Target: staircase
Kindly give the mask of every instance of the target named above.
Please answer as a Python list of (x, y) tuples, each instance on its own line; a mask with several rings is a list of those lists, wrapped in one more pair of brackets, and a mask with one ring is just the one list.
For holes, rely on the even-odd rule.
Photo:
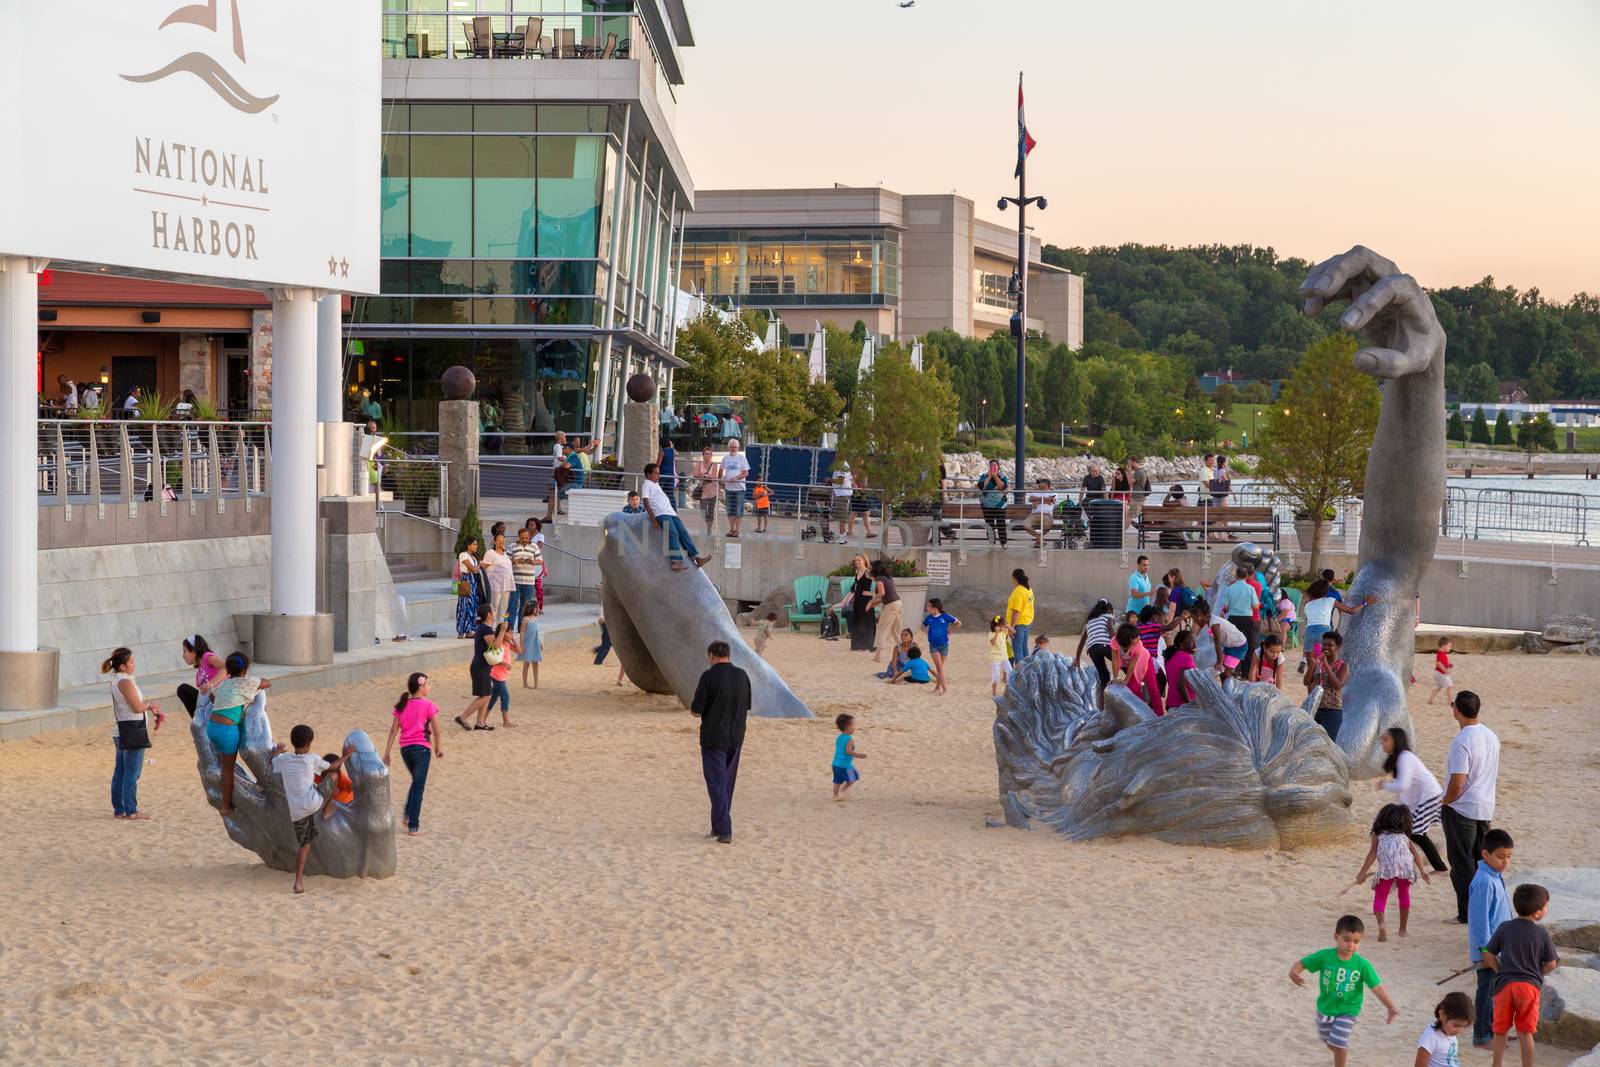
[(420, 563), (412, 562), (389, 562), (389, 568), (392, 579), (396, 585), (440, 577), (442, 573), (433, 570)]

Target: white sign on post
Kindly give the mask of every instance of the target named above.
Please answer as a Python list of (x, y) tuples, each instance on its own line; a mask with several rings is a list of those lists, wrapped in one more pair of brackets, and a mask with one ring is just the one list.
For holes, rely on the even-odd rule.
[(380, 128), (380, 4), (373, 0), (35, 0), (6, 6), (6, 26), (0, 42), (0, 226), (0, 254), (47, 258), (63, 268), (115, 268), (117, 273), (210, 283), (319, 288), (370, 294), (378, 289)]
[(947, 586), (951, 584), (951, 553), (947, 551), (929, 551), (926, 556), (925, 568), (927, 572), (930, 586)]
[(742, 543), (735, 541), (724, 541), (724, 568), (728, 570), (738, 570), (742, 568)]

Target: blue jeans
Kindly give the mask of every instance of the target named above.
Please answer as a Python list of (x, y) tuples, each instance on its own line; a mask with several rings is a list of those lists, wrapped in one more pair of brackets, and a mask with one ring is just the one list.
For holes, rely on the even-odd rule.
[(400, 748), (402, 759), (411, 777), (411, 782), (404, 808), (404, 816), (408, 830), (419, 830), (420, 811), (426, 782), (431, 762), (432, 750), (426, 745), (409, 745)]
[(118, 745), (116, 749), (115, 767), (111, 783), (111, 798), (115, 814), (123, 816), (138, 814), (138, 784), (147, 749), (137, 749), (125, 750)]
[(1485, 1045), (1491, 1042), (1493, 1038), (1492, 1030), (1493, 1002), (1492, 986), (1495, 972), (1487, 967), (1481, 967), (1476, 971), (1477, 983), (1472, 1041), (1474, 1045)]
[(536, 603), (536, 592), (534, 584), (515, 584), (508, 605), (507, 615), (512, 624), (514, 630), (520, 629), (521, 614), (527, 605)]
[(502, 712), (509, 713), (509, 692), (507, 680), (491, 680), (491, 695), (486, 709), (487, 713), (493, 711), (497, 700), (501, 702)]
[(656, 521), (666, 534), (667, 540), (667, 555), (676, 561), (683, 561), (686, 557), (697, 557), (699, 553), (687, 529), (680, 518), (675, 515), (658, 516)]
[(1028, 625), (1015, 625), (1012, 640), (1012, 647), (1013, 653), (1011, 661), (1014, 666), (1029, 655), (1028, 646), (1031, 624)]
[(612, 647), (612, 643), (607, 626), (603, 621), (600, 625), (600, 644), (593, 649), (595, 655), (594, 664), (599, 665), (603, 664)]

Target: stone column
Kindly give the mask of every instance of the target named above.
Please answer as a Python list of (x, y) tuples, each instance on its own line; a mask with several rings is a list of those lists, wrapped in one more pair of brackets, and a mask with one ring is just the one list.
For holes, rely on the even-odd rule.
[(654, 462), (657, 451), (657, 434), (659, 426), (659, 406), (653, 402), (642, 403), (628, 401), (623, 404), (622, 432), (623, 450), (619, 460), (625, 473), (624, 488), (637, 488), (646, 464)]
[(197, 397), (215, 400), (215, 350), (208, 336), (199, 334), (184, 334), (180, 336), (178, 351), (179, 369), (179, 395), (185, 389), (193, 391)]
[(243, 399), (243, 406), (252, 411), (256, 411), (271, 407), (273, 375), (273, 313), (269, 310), (258, 310), (251, 313), (251, 327), (247, 368), (249, 372), (248, 396)]
[(439, 458), (448, 465), (448, 506), (449, 518), (460, 521), (468, 507), (476, 504), (478, 493), (479, 433), (479, 403), (472, 400), (446, 400), (439, 403)]
[(373, 646), (376, 634), (376, 618), (380, 568), (386, 566), (376, 534), (376, 500), (370, 497), (330, 498), (321, 501), (320, 508), (326, 531), (326, 582), (324, 601), (332, 617), (334, 650), (344, 652)]
[(40, 710), (56, 706), (58, 671), (57, 652), (38, 647), (38, 421), (36, 367), (38, 344), (38, 275), (45, 261), (6, 255), (0, 258), (0, 605), (0, 710)]
[(332, 616), (317, 613), (318, 521), (316, 388), (317, 290), (295, 287), (273, 291), (274, 357), (272, 376), (272, 432), (271, 613), (255, 616), (253, 640), (257, 660), (290, 666), (332, 662), (333, 650)]

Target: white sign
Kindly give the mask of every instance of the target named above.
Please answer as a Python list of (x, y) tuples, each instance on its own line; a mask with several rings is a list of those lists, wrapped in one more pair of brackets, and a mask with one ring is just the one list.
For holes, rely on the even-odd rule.
[(19, 0), (4, 5), (5, 29), (0, 44), (0, 254), (47, 258), (63, 268), (119, 268), (119, 273), (219, 284), (306, 286), (358, 293), (377, 292), (379, 247), (381, 22), (379, 0)]
[(930, 586), (948, 586), (951, 582), (951, 553), (947, 551), (929, 551), (926, 556), (925, 568), (927, 572)]
[(724, 541), (724, 568), (728, 570), (738, 570), (742, 568), (742, 543), (735, 541)]

